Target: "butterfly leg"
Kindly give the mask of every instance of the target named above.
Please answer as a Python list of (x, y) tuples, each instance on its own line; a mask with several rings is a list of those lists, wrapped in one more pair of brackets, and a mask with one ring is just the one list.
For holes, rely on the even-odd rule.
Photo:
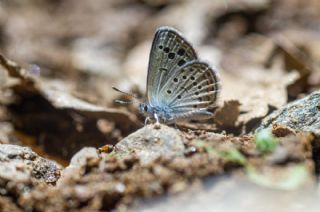
[(147, 125), (150, 120), (150, 117), (146, 117), (144, 124), (145, 125)]
[(161, 123), (159, 122), (159, 118), (157, 114), (155, 113), (154, 112), (154, 117), (156, 121), (157, 124)]
[(154, 112), (154, 117), (156, 121), (155, 126), (156, 129), (159, 129), (160, 127), (160, 123), (158, 115), (155, 113)]

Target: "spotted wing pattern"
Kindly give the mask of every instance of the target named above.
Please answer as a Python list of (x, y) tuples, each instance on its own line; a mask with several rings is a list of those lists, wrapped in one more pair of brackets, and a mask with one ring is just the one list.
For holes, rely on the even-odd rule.
[(185, 116), (208, 115), (213, 115), (207, 112), (207, 108), (213, 107), (217, 99), (218, 92), (220, 87), (216, 72), (212, 70), (208, 64), (198, 61), (193, 61), (186, 64), (174, 72), (167, 80), (163, 86), (160, 91), (160, 98), (159, 102), (161, 106), (170, 110), (171, 114), (174, 114), (177, 118)]
[(197, 56), (193, 48), (183, 37), (179, 32), (172, 28), (168, 27), (160, 27), (157, 31), (154, 38), (150, 54), (148, 71), (147, 82), (147, 99), (151, 104), (156, 105), (159, 103), (159, 98), (161, 98), (160, 91), (164, 85), (175, 71), (179, 69), (186, 64), (191, 61), (197, 60)]

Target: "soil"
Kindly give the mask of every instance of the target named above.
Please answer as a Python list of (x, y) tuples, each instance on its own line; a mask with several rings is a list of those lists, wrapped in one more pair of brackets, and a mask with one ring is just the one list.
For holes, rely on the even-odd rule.
[[(88, 2), (70, 1), (42, 1), (30, 0), (25, 2), (13, 0), (0, 2), (0, 211), (197, 211), (284, 211), (317, 211), (319, 195), (320, 151), (320, 108), (320, 73), (320, 36), (319, 32), (320, 2), (313, 0), (302, 1), (296, 0), (236, 0), (221, 1), (117, 0)], [(177, 28), (194, 47), (201, 59), (208, 62), (219, 75), (221, 90), (216, 107), (209, 110), (214, 114), (211, 119), (199, 121), (190, 120), (176, 125), (148, 123), (144, 126), (144, 117), (140, 114), (136, 104), (120, 105), (114, 102), (119, 99), (129, 101), (131, 97), (112, 90), (113, 86), (139, 97), (145, 98), (148, 59), (154, 32), (160, 26), (171, 26)]]

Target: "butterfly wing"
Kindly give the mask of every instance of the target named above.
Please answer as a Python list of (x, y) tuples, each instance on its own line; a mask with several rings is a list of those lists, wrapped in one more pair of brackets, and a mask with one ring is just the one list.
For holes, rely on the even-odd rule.
[(154, 105), (158, 105), (159, 101), (159, 92), (167, 80), (172, 74), (176, 70), (186, 64), (186, 63), (197, 59), (197, 55), (192, 47), (183, 37), (179, 32), (172, 28), (168, 27), (160, 27), (156, 32), (152, 45), (150, 54), (148, 71), (147, 80), (147, 98), (150, 103)]
[(160, 93), (161, 98), (160, 103), (162, 106), (170, 109), (170, 113), (177, 118), (184, 118), (186, 117), (198, 119), (206, 118), (202, 116), (208, 116), (213, 115), (207, 111), (207, 108), (213, 107), (217, 99), (218, 93), (220, 89), (220, 86), (216, 72), (206, 63), (198, 61), (193, 61), (186, 64), (180, 68), (171, 75), (167, 80), (163, 87), (161, 88)]

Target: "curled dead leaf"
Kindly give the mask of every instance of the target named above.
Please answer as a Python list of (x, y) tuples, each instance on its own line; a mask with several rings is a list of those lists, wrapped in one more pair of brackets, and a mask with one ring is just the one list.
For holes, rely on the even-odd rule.
[(239, 106), (241, 105), (239, 101), (237, 100), (228, 100), (230, 101), (225, 101), (222, 107), (218, 108), (215, 112), (214, 118), (214, 122), (220, 127), (223, 128), (231, 128), (236, 127), (236, 123), (240, 114)]

